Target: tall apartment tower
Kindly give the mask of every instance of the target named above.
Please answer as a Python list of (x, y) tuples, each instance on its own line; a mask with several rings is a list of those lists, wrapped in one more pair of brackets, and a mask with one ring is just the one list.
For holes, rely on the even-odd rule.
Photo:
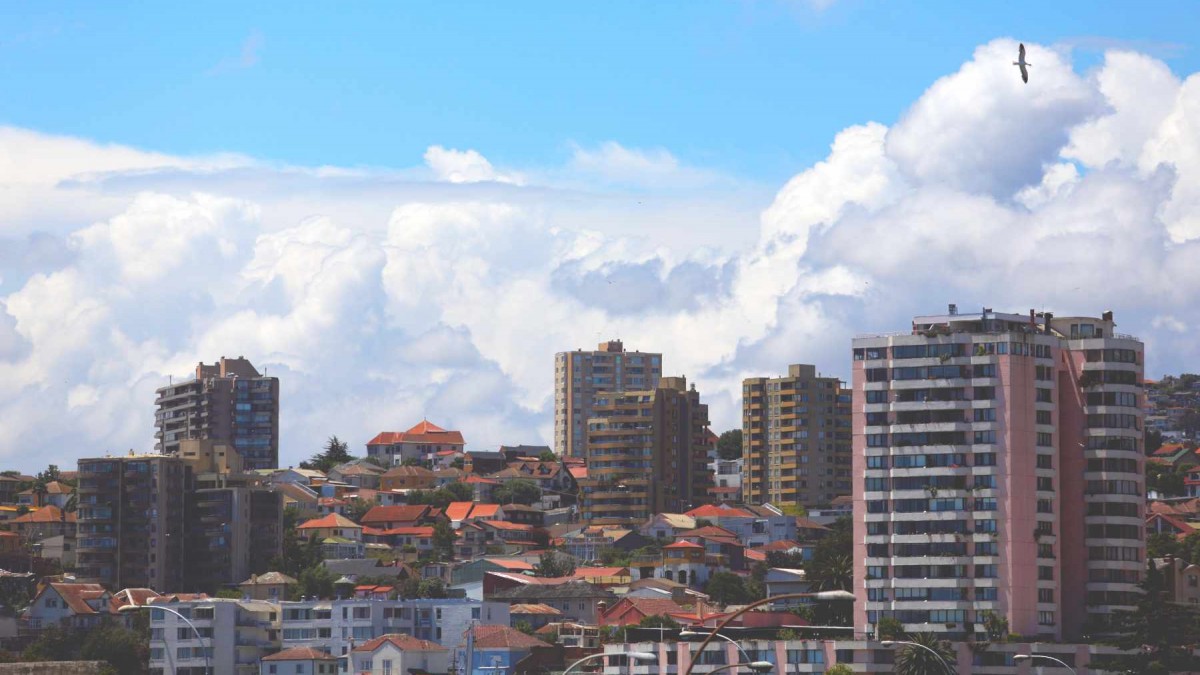
[(103, 584), (113, 591), (130, 587), (145, 587), (162, 591), (183, 588), (186, 539), (185, 502), (191, 479), (190, 469), (182, 459), (167, 456), (130, 454), (124, 456), (78, 460), (77, 515), (77, 579), (82, 582)]
[(586, 423), (593, 414), (592, 403), (594, 396), (601, 392), (621, 392), (629, 390), (646, 390), (658, 387), (662, 372), (662, 355), (657, 353), (625, 352), (621, 340), (600, 343), (596, 351), (559, 352), (555, 356), (555, 430), (554, 451), (561, 456), (583, 456), (586, 443)]
[(663, 377), (657, 388), (596, 394), (587, 428), (586, 453), (589, 477), (579, 481), (582, 495), (581, 516), (587, 524), (640, 524), (656, 513), (686, 511), (707, 501), (712, 479), (708, 469), (708, 455), (712, 447), (708, 432), (708, 406), (701, 403), (694, 385), (689, 391), (684, 377)]
[(856, 626), (873, 626), (881, 617), (895, 617), (910, 630), (939, 632), (954, 638), (981, 633), (986, 611), (1006, 617), (1012, 632), (1052, 640), (1077, 640), (1084, 634), (1102, 630), (1114, 611), (1132, 607), (1144, 566), (1142, 417), (1143, 345), (1137, 338), (1115, 333), (1112, 316), (1056, 318), (1050, 314), (959, 313), (953, 304), (946, 315), (915, 317), (910, 334), (858, 337), (853, 342), (853, 445)]
[(246, 471), (278, 467), (279, 448), (279, 383), (277, 378), (262, 376), (246, 358), (228, 359), (222, 356), (216, 364), (197, 364), (194, 379), (168, 385), (157, 390), (156, 439), (155, 451), (165, 455), (178, 455), (181, 440), (206, 439), (231, 446), (241, 455)]
[(787, 376), (776, 378), (748, 378), (743, 381), (743, 498), (746, 503), (812, 507), (829, 505), (836, 496), (851, 495), (851, 393), (838, 378), (819, 376), (814, 365), (794, 364), (789, 366)]

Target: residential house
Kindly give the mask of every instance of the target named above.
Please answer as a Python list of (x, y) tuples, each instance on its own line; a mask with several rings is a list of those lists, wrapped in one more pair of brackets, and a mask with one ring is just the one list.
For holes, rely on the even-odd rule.
[(1177, 470), (1183, 469), (1200, 464), (1200, 457), (1196, 453), (1196, 449), (1194, 445), (1178, 443), (1170, 443), (1162, 445), (1153, 452), (1149, 460), (1158, 463), (1170, 466)]
[(405, 460), (417, 460), (431, 467), (437, 453), (446, 450), (463, 451), (465, 444), (462, 434), (457, 431), (448, 431), (427, 421), (423, 421), (404, 432), (382, 432), (367, 443), (367, 456), (381, 460), (389, 466), (397, 466), (403, 464)]
[(333, 467), (328, 473), (329, 480), (345, 483), (359, 488), (380, 489), (381, 477), (388, 469), (366, 460), (360, 459), (344, 463)]
[(492, 502), (494, 489), (501, 484), (501, 481), (476, 475), (469, 475), (461, 481), (461, 482), (471, 487), (474, 492), (474, 500), (480, 502)]
[(328, 653), (321, 650), (309, 647), (294, 647), (263, 657), (261, 662), (260, 675), (333, 675), (339, 672), (339, 659)]
[(318, 470), (287, 467), (289, 468), (266, 470), (268, 482), (275, 484), (286, 483), (302, 485), (317, 488), (328, 479), (326, 474)]
[(705, 505), (687, 512), (688, 515), (734, 532), (740, 542), (749, 547), (756, 547), (764, 545), (772, 541), (784, 539), (796, 540), (796, 526), (795, 517), (786, 515), (776, 508), (768, 504), (763, 506), (747, 505), (740, 506), (718, 505)]
[(383, 491), (406, 490), (427, 490), (437, 487), (437, 475), (429, 469), (419, 466), (405, 466), (401, 465), (390, 468), (379, 477), (379, 489)]
[(76, 532), (76, 514), (72, 512), (65, 512), (57, 506), (47, 505), (28, 512), (9, 521), (10, 528), (19, 534), (26, 541), (39, 541), (49, 537), (65, 535), (74, 539)]
[(572, 577), (576, 579), (607, 588), (628, 586), (632, 579), (629, 567), (614, 566), (594, 567), (583, 566), (576, 567)]
[(297, 483), (274, 483), (271, 487), (275, 491), (280, 493), (283, 497), (283, 509), (294, 508), (304, 519), (326, 515), (320, 512), (319, 502), (321, 498), (318, 492), (307, 486)]
[(502, 545), (509, 547), (514, 547), (519, 550), (526, 550), (546, 545), (544, 535), (542, 541), (537, 541), (538, 534), (533, 526), (514, 523), (505, 521), (488, 519), (475, 522), (484, 530), (489, 546)]
[(287, 599), (288, 589), (296, 586), (297, 580), (285, 574), (278, 572), (267, 572), (260, 575), (253, 575), (245, 581), (240, 583), (239, 587), (245, 599), (254, 600), (281, 601)]
[(683, 614), (687, 611), (684, 606), (669, 598), (658, 598), (630, 597), (626, 596), (605, 607), (598, 619), (599, 625), (608, 626), (624, 626), (637, 625), (644, 619), (651, 616), (670, 616), (674, 614)]
[(645, 523), (637, 528), (640, 533), (652, 539), (659, 539), (674, 540), (676, 533), (696, 529), (696, 519), (690, 515), (669, 513), (659, 513), (654, 515)]
[(478, 625), (472, 627), (469, 634), (464, 635), (462, 660), (467, 665), (465, 672), (471, 675), (493, 675), (498, 672), (503, 673), (519, 673), (523, 671), (517, 665), (538, 650), (552, 650), (552, 645), (525, 634), (507, 625)]
[(528, 573), (532, 574), (534, 570), (534, 565), (524, 560), (515, 558), (483, 557), (464, 563), (456, 567), (452, 573), (452, 583), (456, 585), (466, 583), (482, 581), (486, 572), (500, 572), (520, 574)]
[(465, 523), (483, 520), (507, 520), (507, 506), (503, 507), (496, 504), (473, 502), (451, 502), (445, 509), (441, 516), (453, 529), (458, 529)]
[(411, 673), (430, 673), (437, 674), (449, 672), (450, 650), (436, 643), (402, 634), (393, 633), (374, 638), (352, 649), (352, 672), (363, 675), (407, 675)]
[(348, 558), (362, 558), (364, 554), (362, 535), (363, 527), (343, 516), (335, 514), (331, 514), (324, 517), (307, 521), (296, 528), (298, 535), (307, 539), (316, 538), (321, 544), (323, 557), (335, 559)]
[(546, 604), (515, 604), (510, 606), (510, 618), (511, 624), (515, 629), (523, 623), (536, 630), (549, 623), (562, 621), (563, 613), (559, 610)]
[(525, 579), (534, 579), (533, 583), (522, 583), (488, 594), (488, 579), (498, 575), (494, 572), (488, 572), (484, 580), (485, 596), (488, 600), (503, 601), (513, 604), (546, 604), (562, 611), (565, 620), (594, 624), (599, 613), (597, 608), (600, 603), (610, 604), (616, 598), (611, 591), (586, 582), (573, 580), (549, 580), (529, 577)]
[(810, 592), (811, 584), (806, 578), (805, 571), (800, 569), (778, 568), (771, 568), (767, 572), (764, 582), (768, 598), (785, 594)]
[(105, 618), (112, 616), (110, 609), (111, 594), (100, 584), (82, 583), (52, 582), (45, 585), (32, 600), (22, 616), (22, 623), (28, 630), (39, 630), (49, 626), (61, 624), (75, 629), (89, 629), (95, 627)]
[(468, 522), (458, 530), (454, 548), (455, 560), (466, 561), (484, 555), (487, 551), (487, 534), (482, 527), (472, 522)]
[(393, 506), (376, 506), (367, 511), (360, 520), (362, 525), (385, 530), (401, 527), (408, 527), (420, 525), (432, 517), (432, 507), (425, 505), (397, 505)]
[(48, 481), (39, 490), (36, 486), (20, 492), (16, 495), (16, 502), (19, 506), (40, 507), (51, 505), (64, 510), (75, 491), (73, 487), (57, 481)]

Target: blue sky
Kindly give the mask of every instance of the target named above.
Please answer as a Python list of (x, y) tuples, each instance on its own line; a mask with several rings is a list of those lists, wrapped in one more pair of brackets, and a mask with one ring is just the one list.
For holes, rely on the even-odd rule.
[(1190, 2), (1119, 3), (1063, 2), (1000, 3), (839, 1), (818, 9), (808, 2), (743, 1), (721, 2), (526, 2), (426, 3), (241, 3), (130, 5), (115, 10), (100, 3), (3, 3), (0, 13), (0, 123), (179, 154), (231, 151), (292, 164), (405, 167), (416, 165), (429, 144), (475, 148), (499, 165), (540, 166), (561, 163), (575, 144), (589, 147), (611, 139), (631, 148), (666, 148), (684, 162), (774, 184), (825, 155), (832, 137), (846, 125), (873, 120), (889, 125), (934, 79), (955, 70), (978, 45), (996, 37), (1075, 46), (1075, 66), (1085, 70), (1100, 58), (1100, 48), (1123, 44), (1163, 59), (1178, 73), (1195, 72), (1199, 58), (1193, 41), (1200, 10)]

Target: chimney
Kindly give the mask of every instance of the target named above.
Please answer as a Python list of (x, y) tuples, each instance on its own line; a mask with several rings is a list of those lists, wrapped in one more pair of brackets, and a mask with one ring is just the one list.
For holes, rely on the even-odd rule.
[(1051, 324), (1053, 317), (1053, 313), (1049, 312), (1045, 312), (1044, 317), (1045, 324), (1044, 325), (1044, 333), (1048, 335), (1051, 334)]
[(1113, 322), (1113, 313), (1110, 309), (1109, 311), (1105, 311), (1102, 315), (1102, 320), (1106, 322)]
[(948, 306), (948, 315), (954, 316), (958, 314), (957, 305), (954, 303), (950, 303)]
[(1029, 323), (1031, 328), (1036, 328), (1036, 321), (1035, 310), (1031, 308), (1029, 311)]

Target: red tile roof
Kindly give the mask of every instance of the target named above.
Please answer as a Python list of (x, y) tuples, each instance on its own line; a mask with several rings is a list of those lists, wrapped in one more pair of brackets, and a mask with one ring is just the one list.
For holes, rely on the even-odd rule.
[(392, 536), (396, 535), (405, 536), (428, 537), (432, 537), (435, 529), (431, 526), (408, 526), (389, 529), (383, 531), (385, 535)]
[(57, 507), (52, 505), (46, 505), (31, 511), (10, 521), (13, 523), (66, 523), (75, 522), (75, 513), (65, 513)]
[(396, 505), (394, 506), (380, 506), (372, 507), (361, 519), (362, 524), (379, 524), (391, 522), (416, 522), (429, 515), (430, 507), (426, 505)]
[(585, 466), (569, 466), (568, 471), (573, 478), (578, 479), (586, 479), (588, 476), (588, 468)]
[(549, 646), (548, 644), (511, 627), (502, 625), (494, 625), (488, 626), (480, 625), (475, 627), (474, 645), (476, 649), (529, 649)]
[(705, 505), (686, 512), (685, 514), (694, 518), (719, 518), (723, 517), (754, 518), (753, 514), (745, 510), (733, 507), (725, 507), (713, 505)]
[(703, 549), (704, 547), (698, 544), (686, 541), (679, 541), (663, 547), (665, 549)]
[(488, 561), (505, 569), (516, 571), (532, 571), (535, 567), (526, 561), (511, 559), (484, 558)]
[(52, 583), (48, 584), (63, 599), (69, 609), (76, 614), (95, 614), (99, 612), (88, 604), (87, 600), (97, 600), (106, 595), (107, 591), (102, 585), (90, 583)]
[(607, 567), (577, 567), (573, 576), (580, 579), (608, 577), (628, 576), (630, 573), (628, 567), (611, 566)]
[(530, 531), (534, 529), (532, 525), (526, 524), (520, 524), (497, 520), (481, 520), (480, 523), (494, 528), (499, 530), (514, 531)]
[(332, 655), (324, 651), (310, 647), (294, 647), (263, 657), (261, 661), (337, 661), (338, 659)]
[(706, 526), (686, 531), (677, 534), (676, 537), (709, 537), (722, 538), (737, 537), (736, 533), (725, 528), (717, 526)]
[(369, 446), (374, 445), (391, 445), (401, 443), (421, 443), (442, 444), (465, 445), (462, 434), (457, 431), (449, 431), (441, 428), (427, 421), (424, 421), (404, 432), (382, 432), (366, 444)]
[(334, 513), (331, 513), (323, 517), (310, 520), (298, 526), (297, 530), (314, 529), (344, 528), (363, 529), (360, 525), (342, 515)]
[(390, 643), (402, 651), (449, 651), (444, 647), (428, 640), (418, 639), (406, 634), (388, 634), (370, 640), (353, 649), (354, 652), (371, 652), (375, 651), (385, 644)]
[(499, 485), (499, 481), (494, 480), (475, 475), (472, 475), (461, 481), (468, 484), (476, 484)]

